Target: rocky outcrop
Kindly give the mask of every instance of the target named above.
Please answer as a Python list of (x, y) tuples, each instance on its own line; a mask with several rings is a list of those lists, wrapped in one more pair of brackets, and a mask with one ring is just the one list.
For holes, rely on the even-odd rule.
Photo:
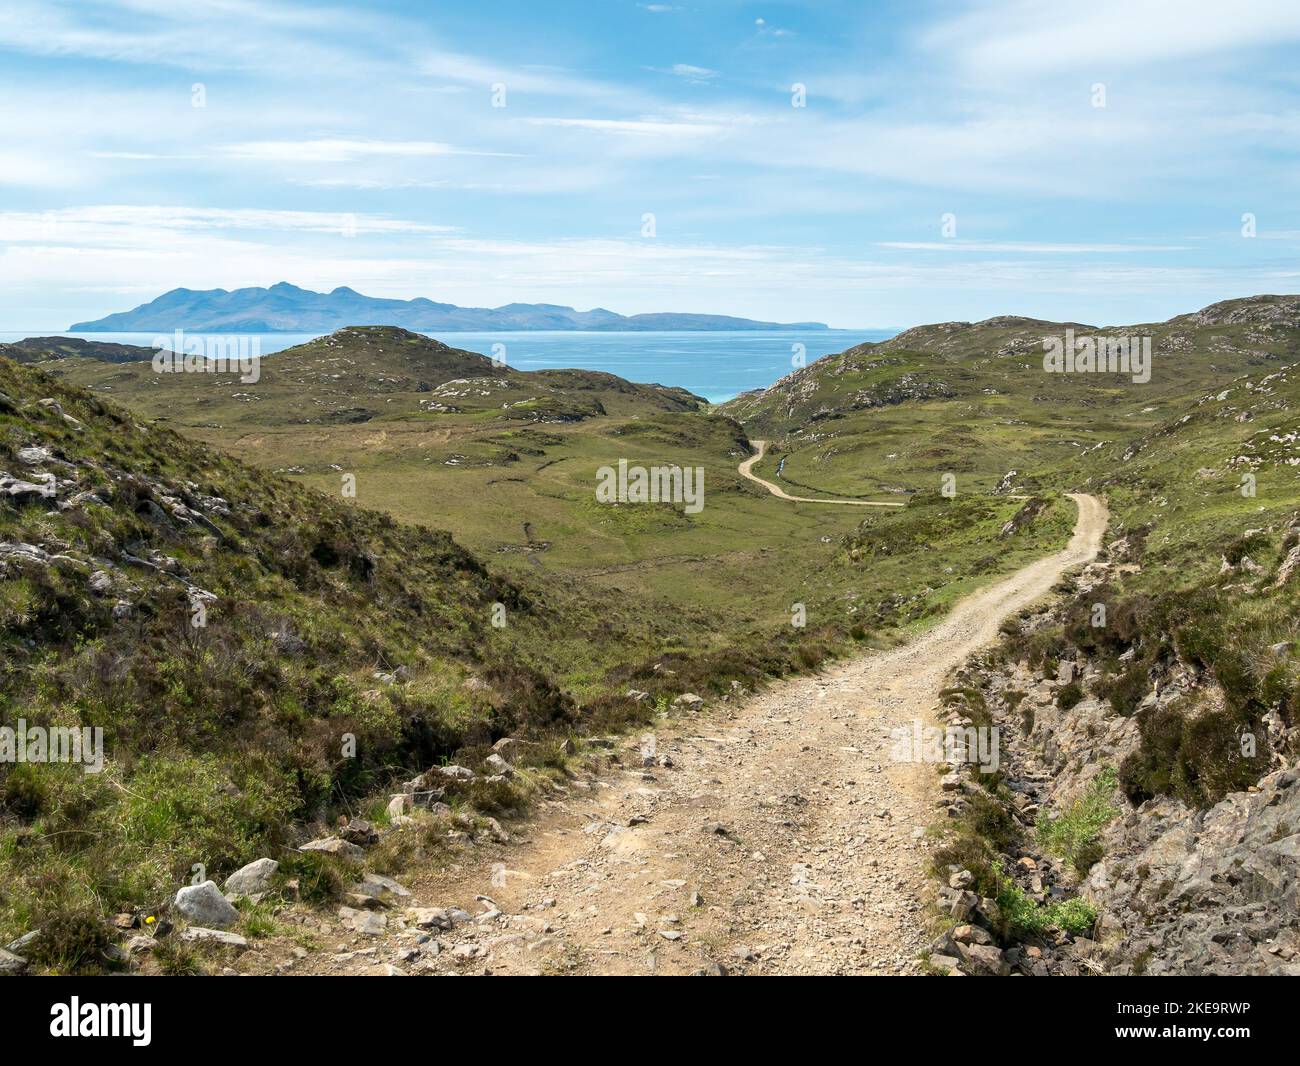
[[(1134, 807), (1114, 788), (1115, 816), (1099, 830), (1094, 853), (1082, 872), (1036, 849), (1033, 835), (1024, 835), (1026, 855), (1003, 854), (1011, 874), (1036, 901), (1071, 894), (1095, 907), (1098, 917), (1089, 937), (1059, 937), (1055, 944), (1042, 944), (1031, 960), (1023, 944), (1010, 965), (1027, 974), (1091, 972), (1119, 975), (1300, 975), (1300, 772), (1282, 720), (1265, 715), (1273, 769), (1246, 790), (1234, 792), (1203, 810), (1170, 795), (1156, 796)], [(1145, 677), (1146, 691), (1132, 714), (1122, 714), (1092, 694), (1100, 666), (1079, 653), (1050, 673), (1031, 670), (1013, 650), (1038, 628), (1060, 621), (1055, 612), (1043, 611), (1021, 623), (1023, 632), (1010, 640), (1012, 654), (974, 662), (958, 682), (979, 689), (1002, 736), (1003, 771), (1012, 799), (1005, 805), (1009, 816), (1026, 831), (1041, 824), (1046, 812), (1065, 810), (1140, 746), (1140, 716), (1191, 702), (1213, 710), (1224, 700), (1211, 677), (1190, 669), (1173, 656)], [(954, 918), (994, 926), (980, 914), (985, 903), (955, 880), (939, 892), (939, 905)], [(934, 953), (969, 973), (992, 973), (998, 968), (962, 949), (954, 931), (934, 945)], [(1086, 591), (1124, 554), (1117, 544), (1109, 562), (1094, 564), (1077, 581)], [(1067, 685), (1074, 689), (1075, 699), (1062, 699)]]
[(1300, 327), (1300, 297), (1292, 295), (1261, 295), (1218, 302), (1190, 315), (1180, 316), (1172, 321), (1184, 321), (1203, 326), (1249, 324), (1274, 326), (1293, 329)]
[(1107, 855), (1091, 870), (1083, 889), (1101, 908), (1097, 935), (1112, 973), (1294, 975), (1300, 973), (1300, 769), (1285, 769), (1264, 777), (1252, 791), (1231, 794), (1208, 811), (1190, 811), (1183, 803), (1167, 798), (1149, 801), (1121, 821), (1106, 836)]

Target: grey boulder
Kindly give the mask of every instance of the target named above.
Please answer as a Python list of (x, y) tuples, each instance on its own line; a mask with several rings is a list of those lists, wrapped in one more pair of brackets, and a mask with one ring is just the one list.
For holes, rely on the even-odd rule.
[(299, 851), (318, 851), (355, 860), (362, 860), (365, 854), (363, 849), (359, 846), (336, 836), (331, 836), (311, 841), (301, 846)]
[(226, 879), (224, 887), (226, 897), (232, 899), (248, 897), (256, 902), (272, 890), (272, 878), (279, 865), (278, 861), (265, 856), (246, 865), (232, 874)]
[(188, 920), (201, 926), (221, 929), (234, 924), (239, 916), (238, 911), (223, 895), (211, 879), (199, 885), (187, 886), (178, 891), (174, 903), (178, 911)]
[(214, 943), (243, 950), (248, 947), (248, 941), (240, 935), (223, 930), (194, 926), (185, 930), (181, 935), (181, 939), (188, 942), (203, 942)]

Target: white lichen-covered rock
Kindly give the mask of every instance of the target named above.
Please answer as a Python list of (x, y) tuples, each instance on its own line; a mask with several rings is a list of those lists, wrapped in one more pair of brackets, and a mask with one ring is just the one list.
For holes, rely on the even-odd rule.
[(277, 861), (268, 857), (264, 857), (246, 865), (229, 876), (223, 885), (227, 898), (247, 898), (258, 901), (272, 890), (272, 877), (280, 865)]
[(174, 902), (176, 909), (188, 920), (201, 926), (219, 929), (225, 928), (235, 923), (239, 916), (238, 911), (224, 896), (213, 881), (209, 880), (198, 885), (186, 886), (177, 892)]

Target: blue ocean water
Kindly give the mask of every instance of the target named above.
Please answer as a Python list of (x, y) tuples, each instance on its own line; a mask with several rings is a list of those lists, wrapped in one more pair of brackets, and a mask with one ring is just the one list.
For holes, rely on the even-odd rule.
[[(494, 345), (505, 345), (500, 355), (509, 366), (522, 370), (573, 368), (605, 371), (632, 381), (680, 387), (718, 403), (747, 390), (766, 387), (795, 368), (792, 362), (801, 344), (806, 363), (867, 341), (879, 341), (894, 335), (892, 330), (794, 330), (784, 331), (694, 332), (441, 332), (435, 337), (454, 347), (494, 355)], [(0, 342), (19, 340), (29, 336), (58, 335), (152, 347), (157, 333), (74, 333), (30, 330), (0, 332)], [(320, 336), (318, 332), (255, 334), (264, 356)]]

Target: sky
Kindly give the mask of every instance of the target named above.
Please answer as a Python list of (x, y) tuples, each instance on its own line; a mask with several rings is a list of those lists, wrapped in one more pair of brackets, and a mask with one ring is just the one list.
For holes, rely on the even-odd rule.
[(546, 2), (313, 4), (262, 0), (84, 0), (4, 0), (0, 19), (0, 329), (54, 329), (143, 303), (171, 288), (232, 288), (279, 283), (479, 306), (539, 301), (623, 312), (706, 312), (880, 329), (1012, 313), (1106, 324), (1154, 321), (1239, 295), (1300, 292), (1300, 9), (1296, 0), (1157, 0), (741, 3)]

